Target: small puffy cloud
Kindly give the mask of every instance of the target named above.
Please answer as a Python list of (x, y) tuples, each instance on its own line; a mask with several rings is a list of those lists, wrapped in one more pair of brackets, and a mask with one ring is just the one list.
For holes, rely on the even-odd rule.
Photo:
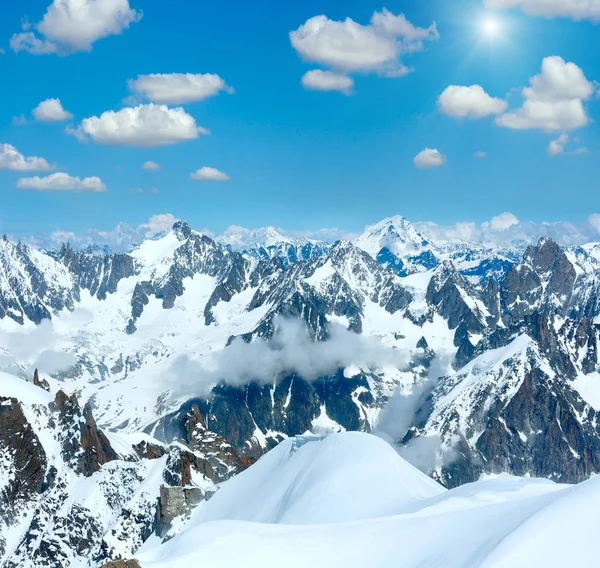
[(485, 0), (486, 6), (493, 9), (519, 9), (528, 15), (545, 17), (549, 18), (558, 17), (562, 17), (571, 18), (575, 20), (581, 20), (588, 19), (594, 21), (600, 21), (600, 2), (597, 0)]
[(190, 178), (196, 180), (228, 181), (230, 178), (228, 175), (212, 167), (205, 166), (201, 168), (190, 174)]
[(197, 125), (195, 119), (181, 108), (170, 108), (165, 105), (158, 105), (152, 103), (124, 108), (118, 111), (106, 111), (99, 117), (95, 116), (84, 119), (76, 129), (67, 129), (67, 133), (74, 135), (81, 140), (90, 138), (98, 144), (113, 145), (127, 145), (145, 147), (168, 145), (197, 138), (201, 134), (208, 134), (207, 130)]
[(8, 170), (25, 172), (26, 171), (49, 171), (55, 168), (43, 158), (37, 157), (26, 157), (18, 151), (15, 147), (10, 144), (5, 143), (0, 145), (0, 170)]
[(519, 224), (519, 220), (513, 213), (505, 212), (497, 216), (492, 217), (489, 223), (491, 228), (496, 231), (504, 231), (515, 225)]
[(480, 85), (464, 86), (451, 85), (447, 87), (438, 99), (438, 107), (441, 112), (452, 117), (463, 118), (478, 119), (490, 115), (496, 115), (505, 111), (508, 105), (503, 99), (491, 97)]
[(474, 158), (477, 159), (483, 159), (487, 157), (487, 153), (483, 151), (476, 151), (473, 155)]
[(198, 101), (214, 96), (223, 91), (231, 94), (235, 91), (218, 75), (214, 74), (171, 73), (173, 74), (160, 74), (138, 75), (137, 79), (128, 81), (128, 88), (133, 92), (144, 97), (154, 103), (175, 104), (180, 104)]
[(561, 57), (551, 56), (544, 59), (542, 65), (541, 73), (530, 79), (530, 86), (523, 89), (522, 93), (525, 100), (521, 108), (502, 114), (496, 118), (496, 123), (500, 126), (513, 129), (541, 129), (547, 131), (554, 131), (559, 130), (566, 131), (575, 129), (586, 125), (589, 119), (583, 103), (591, 97), (594, 92), (594, 85), (587, 80), (582, 70), (575, 64), (571, 62), (565, 62)]
[(152, 188), (150, 188), (149, 192), (152, 194), (156, 195), (160, 193), (159, 189), (154, 187)]
[(135, 188), (128, 190), (132, 193), (141, 194), (145, 193), (143, 189), (138, 187), (139, 188)]
[[(548, 155), (552, 157), (560, 154), (579, 155), (586, 154), (590, 151), (585, 147), (580, 147), (572, 149), (573, 150), (566, 151), (566, 145), (572, 142), (568, 134), (562, 133), (558, 138), (550, 142), (547, 151)], [(580, 139), (577, 138), (572, 141), (578, 143)]]
[(317, 70), (308, 71), (302, 78), (301, 83), (306, 89), (322, 91), (339, 91), (345, 94), (351, 94), (354, 84), (353, 79), (343, 74), (330, 71)]
[(79, 51), (90, 51), (94, 42), (107, 36), (120, 34), (133, 23), (141, 20), (142, 14), (130, 8), (128, 0), (54, 0), (47, 10), (41, 22), (34, 25), (35, 31), (31, 31), (31, 26), (25, 19), (22, 26), (23, 31), (12, 36), (10, 45), (14, 52), (25, 51), (36, 55), (45, 54), (67, 54)]
[(415, 166), (420, 169), (432, 168), (441, 166), (446, 163), (446, 157), (436, 149), (426, 148), (419, 153), (413, 160)]
[(407, 74), (411, 70), (399, 59), (402, 55), (422, 49), (424, 41), (438, 40), (439, 36), (435, 23), (426, 28), (415, 27), (403, 14), (395, 15), (387, 10), (374, 13), (369, 24), (362, 25), (349, 18), (342, 21), (331, 20), (324, 15), (314, 16), (289, 34), (292, 46), (304, 60), (321, 64), (329, 68), (345, 74), (352, 72), (374, 72), (389, 76), (399, 76)]
[(23, 125), (28, 123), (27, 119), (25, 115), (21, 114), (22, 115), (14, 116), (12, 120), (13, 125)]
[(548, 147), (548, 155), (553, 156), (560, 154), (564, 152), (565, 146), (569, 141), (569, 137), (567, 133), (563, 133), (555, 140), (551, 141)]
[(35, 119), (42, 122), (54, 122), (70, 120), (73, 116), (73, 114), (65, 110), (62, 106), (61, 102), (57, 97), (52, 99), (47, 99), (39, 103), (37, 107), (32, 112)]
[(39, 191), (44, 192), (61, 191), (65, 191), (85, 193), (96, 193), (106, 191), (106, 187), (99, 177), (90, 177), (81, 179), (62, 172), (58, 172), (45, 177), (36, 176), (27, 178), (22, 178), (18, 180), (17, 185), (18, 189)]
[(141, 166), (143, 170), (154, 171), (159, 171), (162, 167), (157, 163), (153, 161), (147, 161)]

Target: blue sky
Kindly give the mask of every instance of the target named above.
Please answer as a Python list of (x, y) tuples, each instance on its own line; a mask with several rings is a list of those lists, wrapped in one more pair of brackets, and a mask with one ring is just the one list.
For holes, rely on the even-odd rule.
[[(556, 1), (560, 13), (544, 13), (538, 0), (516, 0), (521, 9), (501, 10), (508, 0), (447, 1), (435, 0), (372, 2), (361, 1), (241, 2), (204, 3), (174, 0), (54, 0), (28, 0), (6, 3), (0, 23), (0, 66), (4, 85), (0, 115), (0, 144), (9, 144), (26, 158), (41, 157), (54, 171), (16, 171), (0, 168), (0, 230), (19, 236), (62, 229), (113, 228), (120, 220), (138, 226), (154, 214), (167, 212), (218, 233), (231, 224), (247, 226), (276, 225), (298, 230), (337, 226), (352, 231), (396, 212), (414, 220), (449, 224), (464, 220), (481, 222), (504, 211), (535, 221), (582, 220), (599, 211), (597, 181), (600, 177), (598, 112), (600, 107), (595, 80), (600, 80), (600, 59), (591, 47), (599, 42), (598, 14), (575, 12), (573, 0)], [(138, 142), (103, 143), (81, 127), (83, 119), (151, 102), (128, 88), (128, 80), (155, 73), (217, 74), (235, 93), (224, 91), (203, 100), (168, 105), (170, 109), (179, 107), (211, 134), (173, 144), (142, 148)], [(391, 74), (397, 73), (399, 60), (413, 71), (403, 76), (389, 78), (390, 68), (361, 67), (350, 61), (335, 65), (308, 39), (295, 49), (288, 34), (320, 14), (337, 23), (349, 18), (366, 27), (384, 8), (424, 30), (435, 21), (440, 38), (429, 32), (420, 49), (404, 35), (396, 38), (406, 44)], [(523, 91), (550, 55), (575, 64), (583, 75), (570, 73), (564, 81), (587, 84), (592, 91), (578, 96), (586, 120), (561, 116), (561, 123), (546, 129), (518, 116), (519, 128), (496, 125), (523, 103)], [(97, 38), (93, 30), (77, 35), (57, 11), (47, 26), (34, 27), (55, 4), (84, 5), (105, 3), (106, 20), (120, 32)], [(48, 191), (17, 189), (20, 178), (46, 177), (58, 172), (81, 178), (100, 177), (102, 191)], [(301, 83), (302, 75), (315, 68), (354, 80), (352, 93), (306, 89)], [(35, 119), (31, 112), (42, 101), (57, 98), (72, 118), (46, 123)], [(438, 99), (448, 86), (481, 86), (487, 99), (473, 101), (472, 92), (459, 92), (442, 111)], [(33, 54), (17, 48), (12, 36), (33, 31), (50, 54)], [(534, 98), (555, 104), (565, 98), (542, 76)], [(203, 167), (215, 168), (230, 178), (226, 181), (191, 179), (189, 174)], [(439, 167), (415, 167), (414, 158), (427, 147), (444, 156), (424, 165)], [(127, 26), (111, 17), (111, 5), (130, 10)], [(495, 21), (499, 29), (490, 36), (483, 22)], [(160, 171), (142, 170), (145, 161), (159, 163)], [(559, 140), (555, 156), (548, 155), (550, 141)], [(24, 15), (33, 27), (21, 30)], [(69, 127), (83, 135), (78, 137), (64, 132)]]

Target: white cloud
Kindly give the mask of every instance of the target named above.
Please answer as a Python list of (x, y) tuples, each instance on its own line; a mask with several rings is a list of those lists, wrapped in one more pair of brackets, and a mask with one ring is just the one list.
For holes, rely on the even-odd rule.
[(430, 168), (442, 166), (446, 163), (446, 157), (442, 154), (436, 149), (426, 148), (419, 153), (413, 160), (415, 166), (420, 169)]
[(143, 170), (155, 171), (159, 171), (162, 167), (157, 163), (153, 161), (147, 161), (141, 166)]
[(73, 118), (73, 114), (65, 110), (62, 106), (61, 102), (58, 98), (47, 99), (39, 103), (37, 107), (31, 112), (36, 120), (44, 122), (53, 122), (69, 120)]
[(476, 151), (473, 155), (474, 158), (477, 159), (483, 159), (487, 157), (487, 153), (483, 151)]
[(20, 114), (22, 115), (14, 116), (12, 120), (12, 124), (17, 125), (23, 125), (28, 123), (27, 119), (24, 114)]
[(508, 105), (503, 99), (491, 97), (480, 85), (464, 86), (451, 85), (447, 87), (438, 99), (438, 106), (441, 112), (447, 115), (460, 118), (465, 118), (476, 119), (495, 114), (499, 114), (505, 111)]
[(15, 147), (10, 144), (5, 143), (0, 145), (0, 170), (25, 171), (49, 171), (55, 168), (43, 158), (37, 157), (26, 157), (18, 151)]
[(588, 219), (588, 222), (593, 228), (596, 232), (600, 233), (600, 214), (596, 213), (595, 214), (591, 214)]
[(600, 2), (597, 0), (485, 0), (486, 6), (493, 9), (519, 9), (529, 15), (546, 17), (550, 18), (555, 17), (567, 17), (576, 20), (580, 20), (589, 19), (595, 21), (600, 20)]
[(303, 86), (307, 89), (323, 91), (339, 91), (345, 94), (351, 94), (354, 84), (353, 79), (341, 73), (316, 69), (309, 71), (302, 77), (301, 82)]
[(569, 142), (569, 134), (563, 133), (555, 140), (551, 141), (548, 147), (548, 155), (553, 156), (560, 154), (564, 152), (565, 145)]
[(513, 213), (505, 212), (497, 216), (491, 218), (490, 222), (490, 226), (493, 230), (498, 231), (504, 231), (515, 225), (519, 224), (519, 220)]
[(190, 179), (201, 180), (224, 181), (230, 180), (230, 177), (226, 174), (212, 167), (205, 166), (201, 168), (190, 174)]
[(143, 230), (147, 236), (171, 230), (173, 226), (179, 219), (170, 213), (160, 214), (154, 215), (149, 219), (147, 223), (140, 225), (138, 229)]
[(100, 178), (94, 176), (82, 179), (60, 172), (58, 172), (45, 177), (40, 177), (36, 176), (28, 178), (22, 178), (17, 181), (17, 189), (27, 189), (45, 192), (58, 191), (66, 191), (96, 193), (106, 191), (106, 187)]
[(29, 30), (31, 26), (26, 20), (23, 24), (23, 32), (14, 34), (10, 41), (10, 46), (15, 52), (24, 51), (37, 55), (54, 53), (67, 54), (79, 51), (90, 51), (94, 42), (107, 36), (120, 34), (132, 24), (142, 17), (142, 13), (131, 9), (128, 0), (54, 0), (47, 10), (42, 20), (34, 26), (41, 37), (37, 36), (35, 32)]
[[(586, 154), (590, 151), (585, 147), (578, 147), (568, 151), (566, 151), (566, 146), (571, 143), (571, 140), (568, 134), (562, 133), (558, 138), (550, 142), (547, 152), (549, 156), (553, 157), (559, 154), (577, 155)], [(573, 142), (579, 143), (579, 139), (575, 138)]]
[(589, 120), (583, 102), (591, 97), (594, 92), (594, 85), (587, 80), (582, 70), (575, 64), (571, 62), (565, 62), (561, 57), (553, 56), (543, 59), (541, 73), (530, 79), (530, 86), (523, 89), (522, 93), (525, 99), (522, 107), (496, 117), (496, 123), (500, 126), (515, 129), (541, 129), (547, 131), (566, 130), (572, 130), (586, 125)]
[(138, 75), (137, 79), (128, 81), (129, 89), (155, 103), (174, 104), (180, 104), (198, 101), (214, 96), (223, 91), (231, 94), (235, 91), (218, 75), (214, 74), (171, 73), (173, 74), (160, 74)]
[(289, 34), (292, 46), (303, 59), (321, 64), (332, 69), (346, 73), (353, 72), (374, 72), (390, 76), (399, 76), (407, 74), (411, 70), (400, 61), (400, 56), (423, 48), (423, 42), (439, 39), (439, 35), (435, 23), (427, 28), (419, 28), (410, 23), (402, 14), (397, 16), (384, 9), (382, 12), (374, 12), (369, 25), (362, 25), (349, 18), (342, 21), (331, 20), (324, 15), (314, 16)]
[(83, 120), (77, 129), (67, 129), (67, 133), (72, 134), (82, 140), (89, 136), (97, 144), (116, 145), (128, 145), (144, 147), (167, 145), (194, 139), (201, 134), (208, 134), (208, 130), (197, 126), (195, 119), (181, 108), (170, 108), (165, 105), (158, 105), (150, 104), (124, 108), (119, 111), (106, 111), (99, 117), (94, 116)]

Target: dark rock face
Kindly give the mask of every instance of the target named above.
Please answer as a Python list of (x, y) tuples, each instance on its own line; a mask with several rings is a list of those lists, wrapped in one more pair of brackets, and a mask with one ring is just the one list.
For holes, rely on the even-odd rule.
[[(225, 466), (225, 474), (230, 476), (232, 470), (239, 471), (288, 436), (300, 435), (313, 428), (313, 422), (323, 413), (346, 430), (371, 431), (367, 411), (376, 405), (367, 376), (360, 374), (347, 379), (341, 370), (335, 374), (310, 382), (294, 374), (286, 375), (274, 384), (250, 383), (243, 388), (222, 385), (215, 387), (210, 400), (197, 399), (191, 400), (174, 413), (148, 428), (160, 439), (166, 442), (176, 439), (183, 441), (195, 450)], [(208, 478), (213, 479), (210, 473), (196, 465)], [(213, 467), (213, 472), (218, 474), (218, 470)]]
[(120, 280), (135, 275), (137, 271), (132, 257), (126, 254), (115, 254), (99, 255), (84, 251), (75, 251), (67, 244), (62, 247), (55, 256), (56, 260), (64, 264), (72, 275), (74, 280), (81, 289), (89, 290), (90, 294), (100, 300), (105, 300), (108, 294), (114, 293)]
[(45, 379), (40, 379), (38, 371), (38, 369), (35, 369), (33, 379), (33, 384), (47, 391), (50, 391), (50, 386), (47, 380)]
[(26, 318), (37, 324), (46, 319), (51, 319), (52, 313), (65, 309), (73, 309), (74, 301), (78, 299), (77, 291), (73, 286), (68, 273), (61, 265), (53, 261), (47, 256), (20, 243), (16, 245), (3, 238), (0, 242), (0, 320), (7, 316), (22, 325)]
[[(499, 402), (492, 406), (473, 426), (474, 430), (483, 426), (483, 431), (472, 449), (464, 439), (455, 449), (457, 458), (442, 470), (441, 480), (446, 486), (453, 487), (477, 480), (482, 473), (500, 474), (507, 471), (519, 476), (547, 477), (560, 483), (577, 483), (600, 471), (600, 439), (597, 427), (593, 426), (597, 421), (597, 413), (582, 401), (574, 390), (551, 379), (538, 369), (533, 369), (525, 377), (518, 391), (504, 408)], [(578, 416), (585, 416), (586, 421), (582, 423)]]
[(141, 568), (141, 567), (137, 560), (120, 560), (108, 562), (103, 564), (101, 568)]
[(82, 410), (75, 395), (68, 396), (62, 391), (57, 392), (52, 408), (56, 415), (59, 427), (63, 433), (61, 437), (63, 458), (73, 464), (74, 469), (85, 476), (91, 476), (94, 472), (98, 471), (102, 465), (118, 458), (107, 437), (96, 425), (90, 405), (86, 404)]
[(21, 406), (17, 399), (0, 397), (0, 457), (9, 475), (8, 483), (0, 491), (0, 517), (9, 521), (14, 515), (19, 505), (25, 503), (34, 496), (42, 492), (46, 475), (47, 461), (45, 452), (32, 426), (25, 417)]

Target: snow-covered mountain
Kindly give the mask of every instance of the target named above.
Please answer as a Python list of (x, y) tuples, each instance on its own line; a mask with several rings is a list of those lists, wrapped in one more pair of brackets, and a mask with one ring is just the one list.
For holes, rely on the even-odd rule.
[(298, 567), (313, 566), (333, 568), (368, 566), (398, 566), (413, 568), (438, 565), (459, 568), (525, 568), (533, 565), (554, 568), (567, 565), (593, 565), (596, 561), (597, 547), (593, 519), (600, 500), (600, 480), (596, 478), (573, 487), (530, 478), (496, 477), (448, 491), (433, 482), (399, 457), (381, 440), (365, 434), (347, 433), (327, 437), (305, 436), (287, 440), (249, 469), (223, 485), (211, 500), (200, 504), (192, 517), (171, 540), (165, 543), (147, 542), (136, 555), (141, 568), (179, 568), (202, 564), (235, 565), (242, 564), (253, 567)]
[[(300, 255), (301, 243), (274, 238), (253, 248), (219, 242), (178, 220), (171, 230), (147, 240), (130, 253), (108, 253), (64, 247), (49, 253), (6, 240), (0, 241), (0, 372), (0, 391), (8, 435), (2, 438), (1, 506), (24, 511), (20, 517), (6, 515), (2, 534), (6, 566), (26, 566), (24, 558), (36, 558), (39, 566), (71, 566), (131, 555), (142, 545), (178, 531), (200, 492), (212, 494), (219, 484), (286, 440), (303, 434), (351, 431), (377, 432), (432, 477), (449, 488), (501, 473), (547, 478), (561, 482), (580, 482), (600, 471), (600, 361), (600, 255), (597, 243), (565, 249), (546, 237), (524, 250), (425, 239), (407, 220), (395, 216), (369, 228), (355, 242), (341, 241), (328, 245), (310, 241), (311, 250)], [(72, 540), (59, 524), (88, 526), (86, 536)], [(35, 472), (29, 485), (14, 484), (24, 466)], [(87, 497), (89, 492), (110, 503), (96, 511)], [(61, 551), (56, 564), (47, 563), (55, 548)], [(36, 386), (29, 383), (37, 368)]]

